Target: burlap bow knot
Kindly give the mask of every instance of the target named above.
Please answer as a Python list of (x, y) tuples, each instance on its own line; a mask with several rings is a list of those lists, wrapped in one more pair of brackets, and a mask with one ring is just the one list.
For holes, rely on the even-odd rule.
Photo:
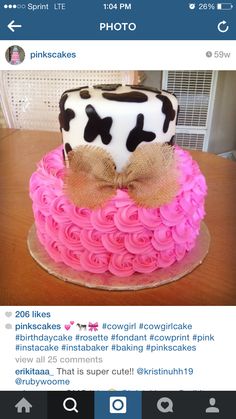
[(65, 192), (74, 204), (79, 207), (83, 207), (94, 209), (101, 207), (116, 194), (116, 189), (127, 189), (129, 195), (135, 202), (139, 206), (153, 208), (166, 204), (172, 200), (177, 193), (178, 189), (178, 184), (177, 163), (173, 147), (166, 144), (156, 144), (148, 144), (137, 148), (131, 155), (128, 163), (124, 170), (120, 173), (116, 172), (115, 164), (112, 158), (108, 152), (101, 148), (88, 145), (78, 147), (68, 153), (68, 160), (69, 166), (66, 173), (65, 180)]

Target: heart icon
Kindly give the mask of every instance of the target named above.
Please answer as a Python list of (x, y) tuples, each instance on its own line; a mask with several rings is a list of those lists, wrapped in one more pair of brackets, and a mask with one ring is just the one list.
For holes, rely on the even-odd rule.
[(73, 325), (74, 323), (74, 321), (70, 321), (70, 324)]
[(5, 312), (5, 316), (7, 317), (11, 317), (12, 316), (12, 312)]
[(70, 324), (67, 324), (63, 326), (66, 328), (64, 329), (69, 330), (71, 326)]

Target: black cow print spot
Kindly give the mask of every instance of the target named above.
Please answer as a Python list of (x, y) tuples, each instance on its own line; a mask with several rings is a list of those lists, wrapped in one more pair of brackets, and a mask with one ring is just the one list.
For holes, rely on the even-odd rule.
[(84, 137), (85, 141), (90, 142), (94, 141), (94, 140), (99, 134), (101, 137), (102, 142), (106, 145), (109, 144), (112, 138), (111, 134), (109, 133), (112, 123), (112, 118), (110, 117), (106, 117), (102, 119), (97, 113), (95, 109), (92, 105), (88, 105), (85, 110), (88, 117), (88, 121), (84, 131)]
[(119, 84), (98, 84), (93, 86), (96, 89), (100, 89), (104, 91), (113, 91), (119, 89), (117, 88), (123, 85)]
[(64, 92), (63, 92), (62, 96), (68, 93), (75, 92), (85, 89), (89, 88), (87, 87), (89, 86), (83, 86), (79, 87), (67, 90)]
[(72, 148), (70, 144), (69, 143), (65, 143), (65, 150), (67, 155), (70, 151), (72, 151)]
[(80, 93), (80, 97), (83, 99), (89, 99), (91, 97), (89, 91), (87, 90), (81, 90)]
[(102, 96), (106, 99), (114, 101), (125, 102), (136, 102), (138, 103), (145, 102), (148, 100), (148, 96), (146, 94), (136, 91), (132, 91), (134, 92), (116, 93), (102, 93)]
[(175, 93), (169, 91), (164, 89), (162, 89), (162, 91), (172, 95), (175, 97), (176, 97)]
[(168, 146), (169, 145), (173, 146), (175, 143), (175, 136), (174, 134), (171, 138), (172, 139), (168, 142)]
[(140, 143), (144, 141), (149, 142), (153, 141), (156, 137), (155, 133), (146, 131), (143, 130), (144, 120), (144, 115), (142, 114), (138, 114), (137, 118), (136, 127), (131, 130), (127, 139), (126, 145), (128, 150), (132, 153)]
[(68, 108), (69, 109), (65, 109), (65, 103), (68, 97), (67, 93), (66, 95), (62, 96), (59, 103), (60, 111), (59, 117), (60, 127), (61, 131), (63, 128), (65, 131), (69, 131), (70, 127), (70, 122), (75, 116), (75, 114), (73, 110)]
[(138, 90), (142, 90), (155, 93), (158, 94), (159, 94), (162, 92), (158, 89), (150, 86), (140, 85), (126, 85), (128, 86), (132, 89)]
[(180, 111), (180, 106), (178, 105), (177, 113), (176, 122), (176, 126), (178, 124), (178, 120)]
[(167, 96), (161, 95), (157, 95), (156, 97), (160, 100), (161, 100), (163, 104), (162, 107), (162, 111), (165, 115), (165, 119), (163, 127), (163, 132), (165, 133), (167, 132), (169, 127), (170, 121), (172, 121), (175, 119), (175, 115), (176, 113), (169, 98)]

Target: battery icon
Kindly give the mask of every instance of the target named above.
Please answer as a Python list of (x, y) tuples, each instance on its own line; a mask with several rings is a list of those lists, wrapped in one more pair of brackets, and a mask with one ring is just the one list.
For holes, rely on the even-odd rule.
[(217, 9), (220, 10), (232, 10), (233, 8), (233, 4), (231, 3), (217, 3)]

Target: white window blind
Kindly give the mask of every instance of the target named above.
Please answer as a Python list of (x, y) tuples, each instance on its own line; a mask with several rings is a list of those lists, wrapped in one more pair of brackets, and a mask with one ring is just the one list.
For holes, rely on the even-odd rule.
[(217, 72), (209, 71), (165, 71), (163, 74), (163, 80), (162, 87), (167, 90), (176, 94), (179, 102), (180, 110), (178, 120), (178, 125), (176, 131), (176, 143), (183, 147), (201, 150), (207, 150), (209, 134), (211, 123), (216, 87)]

